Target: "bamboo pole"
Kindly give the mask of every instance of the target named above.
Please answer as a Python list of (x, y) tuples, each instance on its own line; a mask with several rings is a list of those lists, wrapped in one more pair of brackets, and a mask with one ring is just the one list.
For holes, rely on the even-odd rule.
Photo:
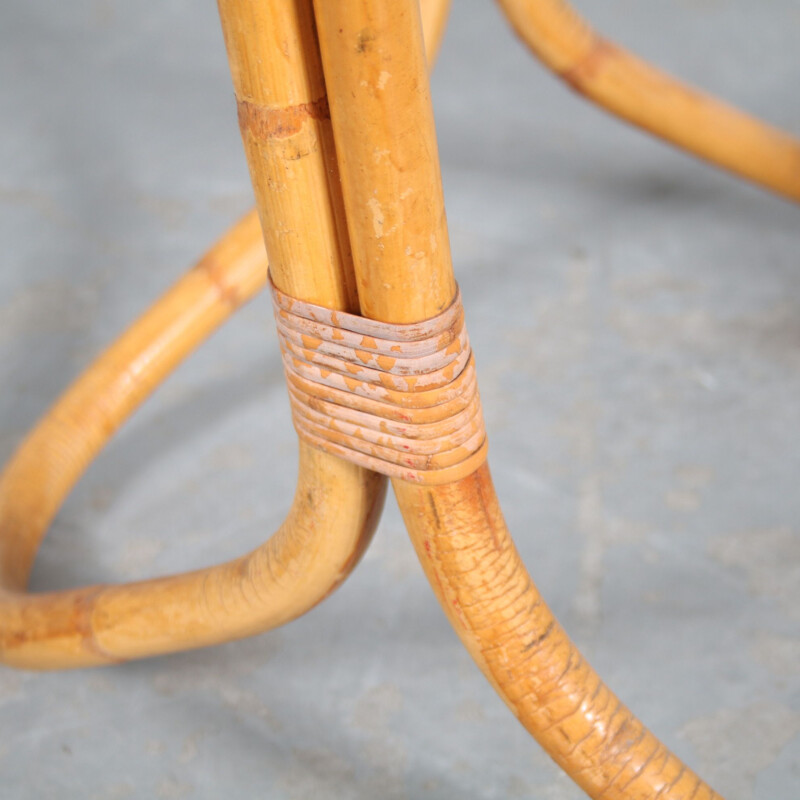
[[(377, 522), (383, 495), (381, 479), (337, 461), (321, 461), (317, 452), (301, 444), (299, 481), (293, 506), (280, 530), (255, 552), (214, 568), (148, 581), (30, 595), (24, 591), (38, 546), (67, 494), (117, 429), (188, 354), (267, 283), (267, 256), (257, 214), (249, 212), (177, 283), (89, 367), (26, 438), (0, 476), (0, 662), (19, 667), (46, 669), (97, 665), (213, 644), (268, 630), (301, 615), (332, 592), (356, 565)], [(431, 32), (426, 39), (431, 62), (438, 51), (449, 0), (423, 0)], [(341, 287), (330, 278), (330, 270), (338, 268), (339, 260), (329, 262), (328, 285), (334, 293)], [(330, 497), (349, 498), (348, 505), (328, 502)]]
[(429, 72), (431, 71), (441, 44), (453, 0), (420, 0), (419, 3), (426, 56), (429, 67)]
[[(421, 37), (409, 35), (420, 27), (420, 13), (414, 2), (378, 3), (359, 0), (334, 3), (314, 2), (338, 152), (340, 171), (362, 315), (392, 323), (414, 322), (434, 316), (449, 305), (455, 294), (436, 141), (433, 135), (433, 116)], [(399, 25), (396, 37), (387, 33), (391, 25)]]
[(680, 148), (794, 201), (800, 201), (800, 140), (710, 96), (683, 84), (595, 33), (565, 0), (497, 0), (519, 37), (542, 62), (574, 90), (610, 112)]
[[(486, 464), (468, 478), (439, 487), (422, 487), (396, 480), (392, 484), (416, 551), (445, 612), (472, 656), (509, 707), (549, 753), (590, 796), (610, 800), (642, 800), (646, 798), (707, 800), (719, 797), (675, 757), (625, 708), (584, 660), (543, 601), (520, 560), (504, 522)], [(454, 288), (440, 183), (436, 140), (422, 53), (419, 14), (410, 0), (341, 0), (337, 3), (314, 0), (362, 312), (386, 321), (419, 321), (451, 302)]]

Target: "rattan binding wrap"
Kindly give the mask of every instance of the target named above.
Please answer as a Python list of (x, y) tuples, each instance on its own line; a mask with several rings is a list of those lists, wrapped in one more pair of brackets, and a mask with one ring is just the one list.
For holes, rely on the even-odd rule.
[(464, 322), (460, 291), (445, 311), (423, 322), (411, 324), (385, 323), (300, 301), (283, 294), (270, 282), (278, 333), (288, 385), (294, 424), (299, 436), (316, 447), (393, 478), (431, 485), (458, 480), (472, 473), (486, 459), (487, 442), (477, 386), (474, 361)]

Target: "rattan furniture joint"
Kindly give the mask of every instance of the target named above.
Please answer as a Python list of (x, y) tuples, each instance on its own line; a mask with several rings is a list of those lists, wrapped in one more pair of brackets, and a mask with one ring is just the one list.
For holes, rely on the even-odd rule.
[[(0, 477), (0, 655), (5, 664), (30, 670), (87, 667), (209, 645), (268, 630), (293, 619), (327, 597), (358, 564), (380, 516), (388, 475), (423, 568), (449, 620), (486, 677), (525, 727), (589, 796), (611, 800), (706, 800), (719, 796), (655, 738), (593, 671), (549, 610), (517, 554), (492, 486), (474, 365), (451, 262), (427, 72), (444, 28), (449, 0), (410, 0), (218, 0), (257, 210), (241, 220), (73, 384), (23, 442)], [(114, 432), (180, 361), (267, 283), (271, 283), (301, 455), (296, 498), (280, 530), (254, 552), (213, 568), (147, 581), (30, 595), (24, 590), (38, 546), (66, 495)], [(797, 201), (800, 197), (800, 145), (791, 137), (680, 84), (597, 36), (562, 0), (499, 0), (515, 29), (541, 60), (575, 89), (612, 112), (703, 158)]]

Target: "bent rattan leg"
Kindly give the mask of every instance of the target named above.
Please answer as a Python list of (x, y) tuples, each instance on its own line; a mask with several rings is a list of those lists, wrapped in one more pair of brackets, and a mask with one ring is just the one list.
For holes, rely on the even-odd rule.
[(612, 113), (697, 156), (795, 201), (800, 201), (800, 140), (712, 97), (685, 85), (596, 34), (564, 0), (497, 0), (517, 33), (543, 63), (576, 91)]
[(252, 213), (239, 222), (203, 259), (132, 326), (78, 379), (21, 445), (0, 478), (0, 659), (9, 665), (38, 669), (92, 666), (217, 643), (267, 630), (297, 617), (326, 597), (352, 570), (369, 541), (382, 507), (385, 482), (380, 478), (343, 462), (320, 466), (317, 452), (300, 447), (300, 473), (295, 501), (281, 529), (251, 554), (209, 569), (123, 585), (101, 585), (59, 592), (30, 595), (23, 592), (38, 545), (68, 492), (120, 424), (194, 348), (265, 284), (268, 269), (257, 218)]
[[(684, 799), (707, 800), (718, 796), (662, 744), (622, 705), (578, 652), (543, 601), (520, 560), (506, 529), (486, 464), (470, 477), (444, 486), (422, 487), (394, 479), (393, 485), (412, 540), (444, 610), (477, 663), (518, 718), (574, 780), (593, 797), (611, 800)], [(423, 69), (418, 21), (409, 2), (343, 1), (314, 0), (363, 315), (396, 323), (424, 320), (451, 303), (454, 289), (428, 84)]]
[[(97, 665), (218, 643), (267, 630), (301, 615), (332, 592), (356, 565), (376, 525), (385, 492), (384, 480), (339, 460), (327, 459), (304, 445), (300, 445), (300, 475), (294, 503), (281, 529), (264, 545), (248, 555), (210, 569), (124, 585), (91, 586), (63, 592), (28, 595), (24, 590), (38, 547), (62, 501), (116, 429), (196, 346), (266, 284), (267, 268), (263, 237), (256, 213), (250, 212), (237, 223), (181, 281), (147, 312), (83, 374), (27, 438), (0, 477), (0, 661), (18, 667), (48, 669)], [(434, 60), (443, 32), (449, 0), (422, 0), (430, 61)], [(312, 217), (293, 220), (301, 235), (317, 221)]]

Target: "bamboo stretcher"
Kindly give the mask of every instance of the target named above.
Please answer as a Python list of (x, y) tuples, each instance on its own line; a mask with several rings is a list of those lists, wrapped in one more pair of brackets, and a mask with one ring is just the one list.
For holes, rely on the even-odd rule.
[[(115, 430), (190, 351), (267, 283), (267, 264), (276, 289), (303, 301), (389, 323), (417, 323), (435, 316), (451, 304), (455, 291), (426, 64), (441, 38), (449, 2), (403, 0), (387, 3), (376, 0), (218, 0), (258, 215), (249, 213), (80, 377), (23, 442), (0, 478), (0, 658), (16, 667), (47, 669), (98, 665), (212, 644), (263, 631), (291, 620), (325, 598), (354, 568), (369, 541), (382, 509), (386, 478), (301, 442), (299, 479), (294, 504), (279, 531), (255, 552), (216, 567), (150, 581), (30, 595), (24, 590), (37, 548), (63, 499)], [(430, 487), (394, 478), (391, 483), (419, 559), (444, 610), (463, 643), (503, 700), (558, 764), (592, 797), (610, 800), (706, 800), (719, 797), (645, 728), (591, 669), (546, 605), (516, 553), (485, 463), (465, 479)], [(674, 122), (676, 105), (635, 99), (648, 82), (606, 80), (606, 74), (648, 75), (649, 68), (616, 51), (588, 69), (598, 45), (562, 3), (501, 1), (515, 24), (544, 61), (612, 109), (691, 150), (790, 197), (798, 198), (797, 169), (787, 178), (798, 148), (788, 137), (714, 103), (702, 112), (690, 101), (690, 112), (714, 115), (749, 132), (746, 146), (730, 149), (710, 127)], [(749, 148), (758, 145), (769, 168), (752, 166)]]

